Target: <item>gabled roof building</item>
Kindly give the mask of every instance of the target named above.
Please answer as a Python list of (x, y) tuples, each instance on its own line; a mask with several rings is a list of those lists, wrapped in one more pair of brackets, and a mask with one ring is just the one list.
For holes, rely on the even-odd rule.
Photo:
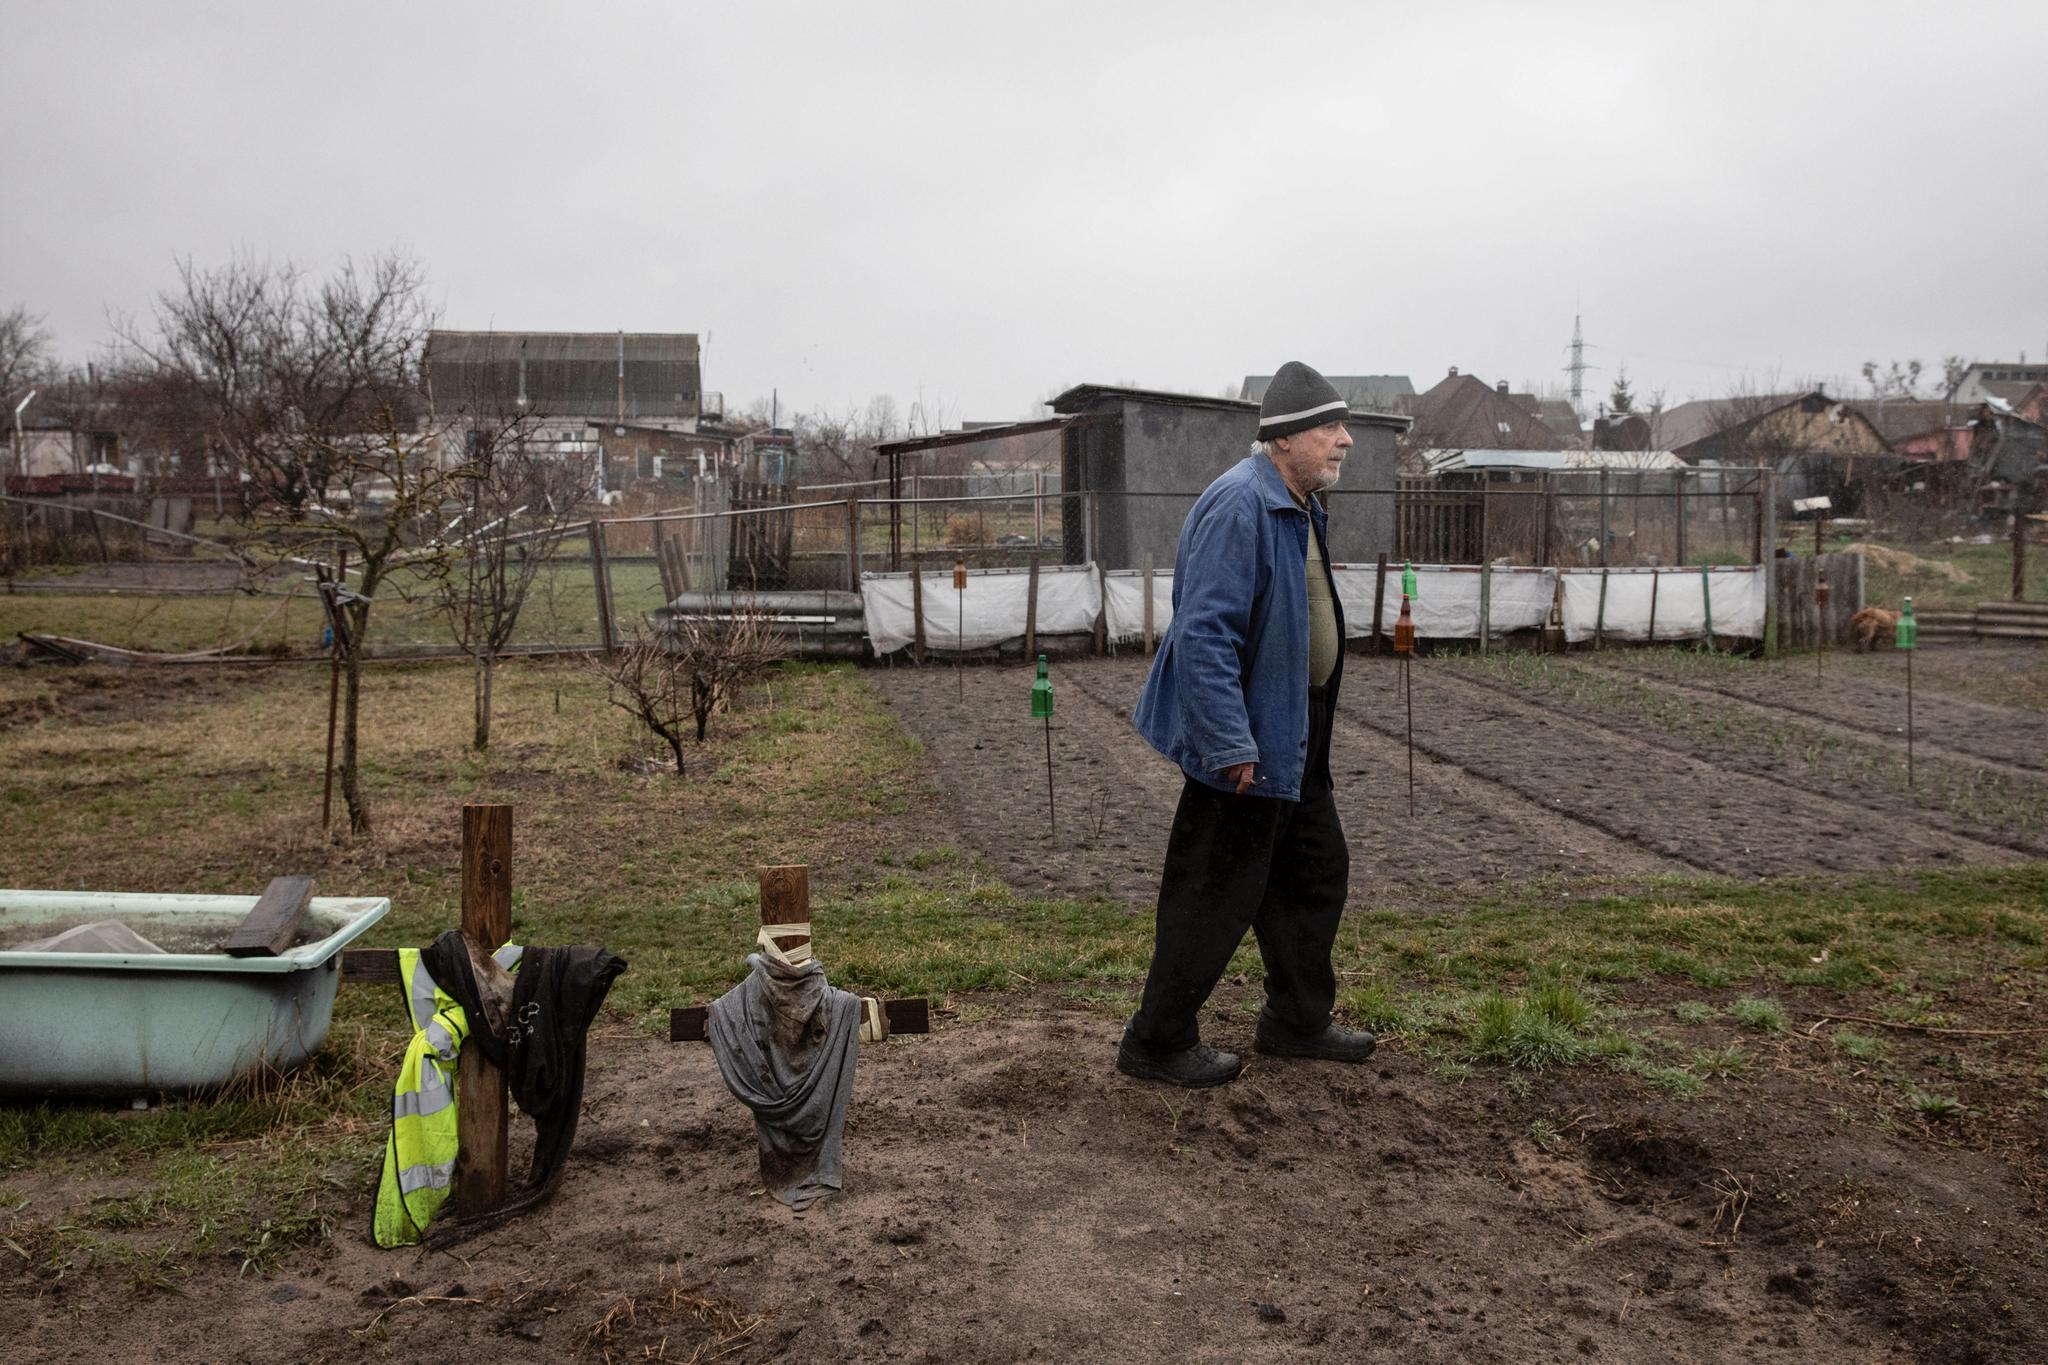
[(1415, 419), (1406, 441), (1409, 448), (1447, 448), (1485, 450), (1562, 450), (1570, 443), (1536, 416), (1532, 406), (1537, 400), (1527, 395), (1524, 402), (1508, 392), (1504, 383), (1492, 387), (1452, 366), (1446, 378), (1427, 391), (1407, 400), (1401, 410)]

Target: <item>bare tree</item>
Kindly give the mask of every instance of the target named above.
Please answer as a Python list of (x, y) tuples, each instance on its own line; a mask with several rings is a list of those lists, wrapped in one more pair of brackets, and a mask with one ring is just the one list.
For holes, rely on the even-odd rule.
[(8, 399), (10, 407), (20, 393), (51, 376), (55, 366), (51, 336), (41, 316), (30, 312), (25, 306), (18, 305), (0, 314), (0, 395)]
[(1970, 363), (1961, 355), (1949, 355), (1942, 358), (1942, 396), (1944, 401), (1953, 402), (1970, 368)]
[(584, 459), (563, 456), (533, 438), (538, 415), (516, 410), (497, 421), (480, 422), (473, 416), (461, 429), (472, 477), (465, 486), (468, 502), (446, 529), (449, 552), (432, 560), (429, 599), (474, 667), (474, 748), (484, 750), (490, 742), (495, 664), (515, 635), (524, 606), (539, 574), (551, 571), (564, 531), (582, 516), (593, 480)]
[[(424, 574), (448, 551), (441, 534), (451, 510), (467, 507), (476, 472), (465, 451), (449, 449), (423, 381), (420, 360), (431, 319), (422, 272), (402, 256), (387, 253), (361, 266), (349, 262), (317, 284), (297, 267), (241, 259), (215, 270), (180, 264), (180, 288), (159, 296), (154, 334), (123, 328), (131, 359), (128, 390), (146, 395), (152, 422), (175, 429), (192, 424), (238, 477), (245, 552), (253, 563), (291, 563), (320, 571), (344, 678), (340, 775), (352, 831), (367, 834), (371, 819), (359, 767), (361, 669), (378, 594)], [(328, 568), (346, 554), (352, 582)]]
[(1870, 385), (1873, 398), (1917, 400), (1919, 396), (1919, 384), (1923, 366), (1919, 359), (1911, 359), (1903, 365), (1897, 361), (1890, 362), (1888, 369), (1881, 368), (1876, 361), (1866, 361), (1861, 370), (1864, 380)]
[(661, 647), (659, 639), (636, 625), (633, 637), (612, 653), (587, 656), (584, 665), (606, 684), (608, 702), (636, 718), (643, 727), (669, 745), (678, 778), (685, 771), (683, 742), (691, 717), (689, 681), (677, 658)]
[(425, 411), (419, 364), (431, 318), (422, 269), (401, 254), (386, 252), (361, 265), (346, 260), (330, 279), (316, 283), (298, 266), (243, 257), (212, 270), (181, 261), (179, 286), (158, 296), (153, 334), (124, 324), (120, 337), (154, 381), (159, 403), (174, 423), (203, 421), (210, 439), (239, 477), (246, 511), (301, 520), (327, 503), (353, 469), (340, 452), (340, 438), (358, 433), (416, 426)]
[(704, 743), (711, 715), (730, 698), (738, 686), (788, 655), (786, 637), (766, 614), (739, 602), (721, 614), (673, 617), (665, 634), (657, 635), (637, 626), (632, 640), (613, 654), (590, 656), (586, 666), (606, 683), (608, 702), (632, 715), (669, 746), (679, 778), (685, 771), (683, 739), (693, 726), (696, 742)]
[(671, 616), (665, 641), (689, 679), (690, 705), (697, 743), (705, 740), (709, 717), (729, 700), (740, 685), (789, 655), (787, 637), (769, 615), (743, 600), (731, 602), (723, 612)]
[(880, 477), (880, 460), (875, 447), (903, 436), (902, 427), (896, 416), (894, 400), (886, 395), (877, 395), (863, 409), (849, 409), (841, 416), (821, 410), (793, 419), (799, 456), (808, 481), (816, 483), (869, 481)]

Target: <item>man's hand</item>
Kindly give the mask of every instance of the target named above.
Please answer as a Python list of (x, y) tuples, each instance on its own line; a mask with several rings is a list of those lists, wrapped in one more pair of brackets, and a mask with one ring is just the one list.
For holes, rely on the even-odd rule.
[(1233, 784), (1235, 794), (1244, 794), (1254, 783), (1255, 763), (1247, 762), (1228, 767), (1221, 771), (1225, 781)]

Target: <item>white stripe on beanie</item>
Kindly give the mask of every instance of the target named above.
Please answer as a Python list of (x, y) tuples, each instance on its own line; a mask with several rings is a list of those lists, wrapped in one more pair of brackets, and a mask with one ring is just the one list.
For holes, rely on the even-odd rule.
[(1348, 402), (1342, 398), (1324, 404), (1294, 412), (1263, 417), (1259, 424), (1262, 428), (1284, 424), (1322, 413), (1348, 409)]

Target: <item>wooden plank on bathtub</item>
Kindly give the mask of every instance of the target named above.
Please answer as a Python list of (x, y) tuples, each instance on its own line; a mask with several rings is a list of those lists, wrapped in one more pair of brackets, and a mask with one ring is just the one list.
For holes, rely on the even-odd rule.
[(222, 952), (235, 957), (278, 956), (290, 948), (313, 895), (313, 880), (304, 876), (286, 876), (274, 878), (245, 918), (220, 944)]
[(372, 982), (395, 982), (400, 980), (397, 949), (346, 949), (342, 954), (342, 980), (347, 981)]

